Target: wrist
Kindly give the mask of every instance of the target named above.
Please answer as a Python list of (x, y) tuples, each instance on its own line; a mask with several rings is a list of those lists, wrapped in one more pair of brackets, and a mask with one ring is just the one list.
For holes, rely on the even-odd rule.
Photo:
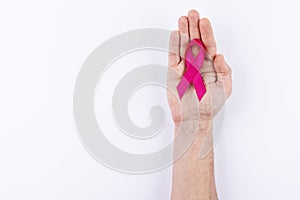
[(175, 136), (177, 135), (183, 123), (188, 123), (188, 121), (198, 121), (198, 126), (194, 125), (195, 123), (189, 127), (187, 128), (189, 129), (185, 131), (193, 132), (191, 131), (196, 131), (196, 134), (199, 135), (206, 135), (211, 131), (212, 125), (212, 119), (210, 120), (206, 120), (203, 119), (199, 120), (187, 120), (176, 122), (174, 123), (175, 131)]

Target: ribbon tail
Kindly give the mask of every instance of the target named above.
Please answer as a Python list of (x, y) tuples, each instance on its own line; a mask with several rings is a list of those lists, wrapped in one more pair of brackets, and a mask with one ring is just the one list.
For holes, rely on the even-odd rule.
[(201, 73), (198, 73), (193, 80), (193, 84), (196, 91), (197, 96), (199, 101), (201, 101), (201, 100), (207, 91), (203, 80), (200, 74)]
[(184, 77), (182, 77), (182, 78), (177, 86), (177, 90), (179, 95), (179, 97), (181, 100), (185, 92), (188, 88), (190, 84), (190, 82)]

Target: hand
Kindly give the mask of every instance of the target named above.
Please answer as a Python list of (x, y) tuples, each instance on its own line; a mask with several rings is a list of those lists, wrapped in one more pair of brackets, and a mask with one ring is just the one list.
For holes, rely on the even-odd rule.
[[(200, 121), (199, 128), (203, 130), (207, 128), (207, 124), (211, 124), (213, 117), (220, 109), (231, 94), (232, 88), (231, 70), (225, 61), (223, 55), (217, 53), (216, 41), (215, 41), (211, 24), (209, 20), (205, 18), (200, 20), (198, 12), (192, 9), (188, 14), (188, 17), (184, 16), (180, 17), (178, 21), (178, 31), (172, 31), (170, 38), (169, 71), (168, 76), (168, 100), (174, 122), (176, 126), (179, 126), (180, 122), (188, 120), (199, 119)], [(185, 54), (189, 41), (196, 38), (201, 39), (206, 49), (206, 57), (201, 70), (201, 74), (206, 86), (207, 92), (199, 103), (196, 93), (193, 87), (189, 88), (185, 93), (180, 103), (176, 88), (183, 75), (185, 68), (185, 59), (184, 61)], [(192, 50), (193, 53), (199, 51), (195, 46)], [(193, 104), (196, 100), (198, 102)], [(182, 111), (186, 113), (185, 115)]]

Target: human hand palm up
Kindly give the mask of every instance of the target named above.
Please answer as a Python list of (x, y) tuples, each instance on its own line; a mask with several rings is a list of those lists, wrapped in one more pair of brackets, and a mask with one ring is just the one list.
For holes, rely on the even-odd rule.
[[(227, 98), (231, 95), (232, 89), (231, 69), (225, 62), (223, 55), (217, 53), (217, 48), (213, 33), (212, 26), (207, 18), (200, 19), (197, 11), (192, 10), (188, 13), (188, 17), (184, 16), (179, 18), (178, 23), (178, 31), (173, 31), (170, 37), (168, 82), (168, 99), (175, 125), (179, 125), (182, 121), (193, 120), (199, 120), (201, 124), (206, 124), (212, 120), (214, 115), (218, 112), (225, 102)], [(185, 93), (181, 101), (179, 100), (178, 93), (176, 88), (182, 77), (186, 68), (184, 57), (189, 41), (196, 38), (201, 39), (206, 49), (206, 57), (200, 71), (206, 87), (207, 91), (200, 102), (193, 87), (190, 87)], [(192, 47), (192, 53), (197, 52), (198, 49)]]

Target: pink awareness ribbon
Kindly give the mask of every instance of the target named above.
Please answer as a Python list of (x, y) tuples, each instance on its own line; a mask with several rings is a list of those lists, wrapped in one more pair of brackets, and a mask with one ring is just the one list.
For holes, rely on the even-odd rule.
[[(186, 69), (186, 70), (184, 74), (177, 87), (177, 90), (179, 94), (181, 100), (183, 96), (187, 89), (188, 89), (189, 85), (193, 84), (194, 88), (195, 88), (198, 99), (200, 101), (206, 92), (206, 88), (200, 73), (200, 70), (203, 64), (205, 57), (205, 49), (203, 44), (200, 39), (195, 39), (191, 40), (186, 51), (185, 59)], [(199, 46), (200, 50), (197, 56), (195, 58), (192, 52), (192, 46)]]

